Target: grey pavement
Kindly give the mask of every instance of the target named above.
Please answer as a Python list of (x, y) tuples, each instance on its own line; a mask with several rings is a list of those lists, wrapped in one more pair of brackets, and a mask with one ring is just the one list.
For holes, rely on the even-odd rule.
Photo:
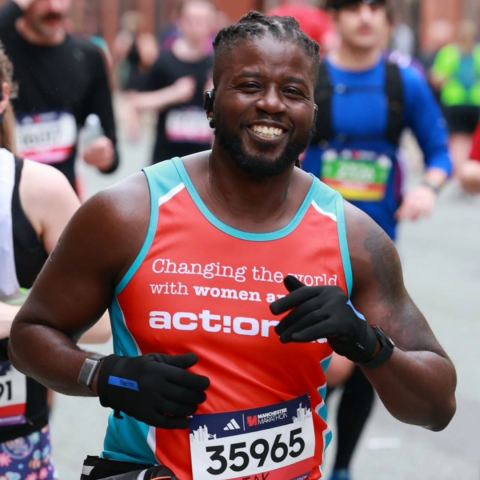
[[(457, 185), (452, 182), (440, 195), (436, 211), (430, 219), (402, 225), (398, 247), (403, 262), (405, 282), (412, 297), (425, 315), (438, 339), (452, 358), (457, 368), (458, 380), (457, 396), (458, 404), (457, 414), (446, 430), (435, 433), (401, 423), (393, 418), (378, 400), (353, 462), (354, 480), (403, 480), (408, 479), (435, 480), (480, 480), (480, 350), (477, 346), (480, 338), (480, 198), (473, 198), (462, 193)], [(101, 407), (97, 399), (75, 398), (57, 394), (52, 419), (54, 458), (62, 480), (79, 480), (83, 458), (88, 454), (95, 455), (101, 451), (109, 411)], [(149, 163), (152, 133), (147, 123), (141, 142), (136, 144), (121, 141), (122, 167), (115, 175), (104, 176), (87, 167), (81, 168), (91, 194), (136, 171)], [(330, 470), (336, 441), (327, 449), (326, 476)], [(105, 353), (111, 352), (111, 343), (99, 346), (86, 346), (90, 349)], [(334, 396), (330, 414), (333, 421), (336, 402)]]

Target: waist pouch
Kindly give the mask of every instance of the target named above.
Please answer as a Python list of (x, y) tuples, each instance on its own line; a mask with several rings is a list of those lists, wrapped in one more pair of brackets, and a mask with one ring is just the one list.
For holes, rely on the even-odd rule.
[(80, 480), (178, 480), (172, 471), (168, 468), (162, 465), (141, 464), (141, 463), (113, 460), (102, 458), (95, 456), (87, 456), (84, 462)]

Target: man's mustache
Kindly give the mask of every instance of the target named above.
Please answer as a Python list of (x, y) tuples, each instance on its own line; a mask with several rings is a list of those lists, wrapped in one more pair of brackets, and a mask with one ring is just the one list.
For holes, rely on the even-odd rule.
[(42, 17), (42, 21), (54, 21), (52, 20), (60, 21), (64, 19), (65, 17), (65, 15), (57, 13), (51, 12), (49, 13), (48, 13)]

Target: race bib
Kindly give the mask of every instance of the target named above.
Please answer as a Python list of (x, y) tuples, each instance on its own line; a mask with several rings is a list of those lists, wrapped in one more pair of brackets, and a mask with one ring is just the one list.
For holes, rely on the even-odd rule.
[(312, 468), (315, 446), (315, 438), (312, 413), (308, 394), (294, 399), (271, 405), (245, 410), (212, 414), (194, 415), (190, 421), (190, 439), (193, 480), (265, 480), (301, 480), (307, 478)]
[(175, 141), (207, 143), (211, 142), (213, 138), (213, 132), (208, 123), (204, 110), (194, 107), (188, 107), (179, 109), (172, 109), (166, 114), (165, 129), (166, 138), (171, 141)]
[(339, 152), (332, 150), (326, 150), (322, 157), (322, 161), (321, 180), (339, 192), (346, 200), (367, 201), (381, 201), (385, 196), (388, 181), (393, 163), (391, 159), (385, 155), (379, 155), (375, 152), (346, 150)]
[(20, 156), (42, 163), (53, 164), (62, 162), (68, 159), (72, 153), (76, 144), (77, 138), (77, 127), (75, 119), (71, 113), (67, 112), (52, 111), (43, 113), (23, 115), (17, 116), (16, 136), (18, 151)]
[(26, 382), (26, 377), (12, 366), (11, 362), (7, 361), (0, 361), (0, 426), (8, 426), (26, 424), (26, 397), (27, 393)]

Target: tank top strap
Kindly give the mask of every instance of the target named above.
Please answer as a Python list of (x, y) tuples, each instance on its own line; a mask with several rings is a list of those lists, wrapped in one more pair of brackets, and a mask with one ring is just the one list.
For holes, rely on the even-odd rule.
[(344, 206), (344, 199), (338, 192), (315, 177), (313, 180), (319, 184), (312, 202), (313, 206), (318, 212), (335, 220), (337, 224), (338, 238), (349, 298), (351, 293), (353, 284), (353, 278), (348, 245)]
[(13, 154), (7, 150), (2, 148), (0, 151), (0, 244), (2, 247), (0, 250), (0, 299), (6, 300), (19, 292), (20, 287), (16, 273), (14, 253), (14, 249), (12, 229), (12, 211), (11, 207), (13, 190), (15, 186), (15, 159)]

